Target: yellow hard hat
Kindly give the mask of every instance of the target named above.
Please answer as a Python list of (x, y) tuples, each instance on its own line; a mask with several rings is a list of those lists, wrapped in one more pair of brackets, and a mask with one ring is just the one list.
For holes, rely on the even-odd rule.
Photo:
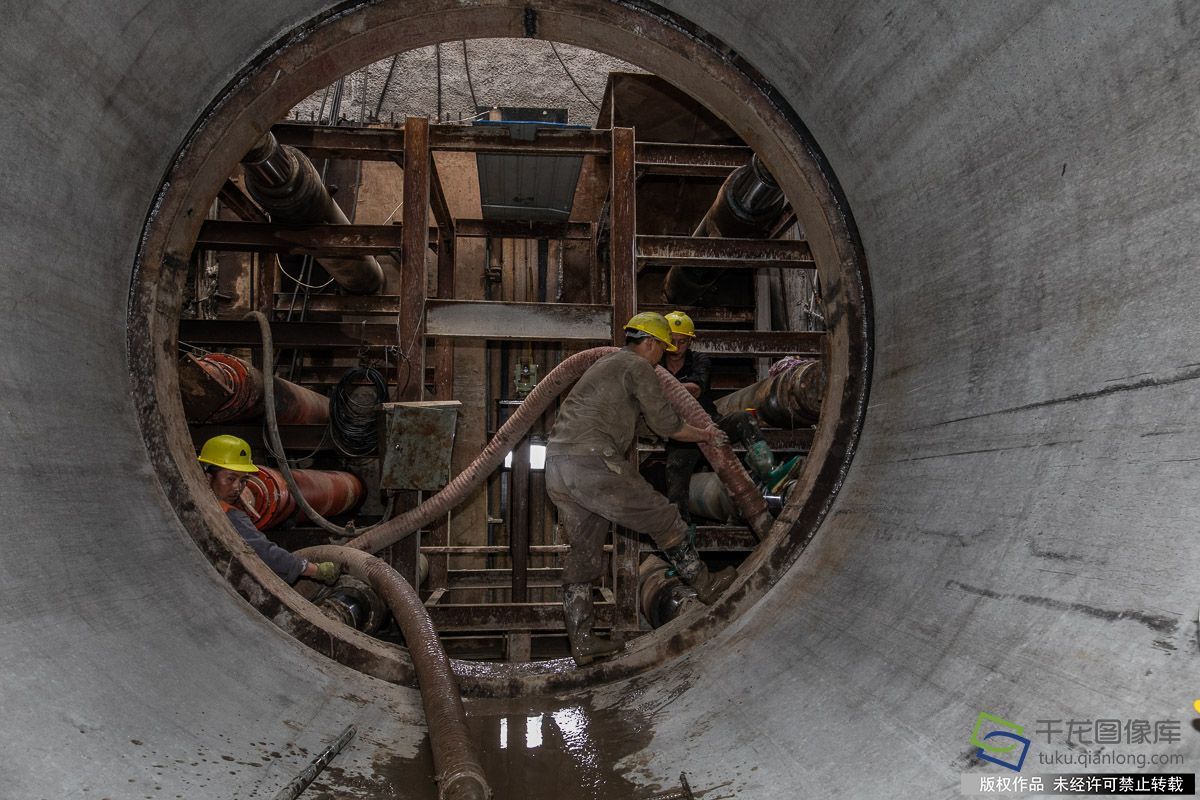
[(218, 435), (205, 442), (198, 457), (200, 463), (207, 464), (237, 472), (248, 473), (255, 473), (259, 471), (252, 461), (251, 450), (247, 442), (238, 437), (230, 435)]
[(623, 328), (627, 331), (636, 331), (649, 335), (661, 342), (667, 352), (673, 352), (677, 349), (670, 339), (671, 326), (663, 316), (655, 312), (642, 312), (633, 316)]
[(669, 324), (672, 333), (679, 334), (690, 337), (695, 337), (695, 327), (693, 321), (688, 315), (681, 311), (674, 311), (665, 315), (665, 319)]

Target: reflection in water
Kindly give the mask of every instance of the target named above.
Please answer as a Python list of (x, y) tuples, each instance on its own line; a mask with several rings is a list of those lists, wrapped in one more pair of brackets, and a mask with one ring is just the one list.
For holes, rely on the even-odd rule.
[[(496, 800), (583, 798), (590, 800), (629, 800), (648, 797), (659, 787), (638, 786), (617, 770), (616, 764), (646, 747), (653, 735), (648, 719), (629, 709), (595, 709), (586, 701), (573, 700), (571, 705), (557, 708), (554, 699), (542, 700), (476, 700), (466, 702), (467, 721)], [(427, 740), (416, 759), (397, 759), (375, 764), (375, 773), (370, 780), (350, 777), (332, 768), (309, 790), (318, 799), (407, 797), (413, 800), (434, 800), (437, 795), (433, 780), (432, 758)]]

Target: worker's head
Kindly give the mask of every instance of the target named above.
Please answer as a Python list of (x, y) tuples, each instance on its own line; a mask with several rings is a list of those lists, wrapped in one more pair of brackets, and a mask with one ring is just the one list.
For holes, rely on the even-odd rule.
[(229, 435), (221, 435), (209, 439), (202, 447), (198, 460), (204, 467), (211, 488), (217, 498), (230, 503), (237, 499), (251, 474), (258, 472), (258, 468), (253, 464), (250, 446), (241, 438)]
[(691, 318), (683, 312), (676, 310), (664, 316), (670, 327), (670, 338), (680, 356), (687, 352), (692, 341), (695, 337), (695, 327)]
[(632, 349), (639, 355), (656, 364), (664, 352), (675, 352), (675, 345), (671, 342), (670, 327), (666, 319), (660, 314), (653, 312), (642, 312), (633, 316), (624, 327), (626, 335), (626, 345)]

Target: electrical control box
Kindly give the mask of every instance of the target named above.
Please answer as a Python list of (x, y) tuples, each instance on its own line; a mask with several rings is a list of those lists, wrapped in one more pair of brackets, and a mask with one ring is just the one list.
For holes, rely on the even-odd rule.
[(381, 477), (380, 488), (384, 490), (404, 490), (437, 491), (444, 487), (450, 478), (451, 459), (458, 413), (461, 403), (457, 401), (415, 401), (385, 403), (381, 405)]

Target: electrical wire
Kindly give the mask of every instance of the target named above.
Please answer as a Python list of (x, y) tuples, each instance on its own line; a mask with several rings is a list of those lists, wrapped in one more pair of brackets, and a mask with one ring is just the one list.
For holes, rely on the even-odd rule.
[(462, 45), (465, 73), (472, 104), (472, 110), (478, 111), (478, 103), (472, 81), (467, 50), (467, 43), (465, 39), (461, 41)]
[(584, 91), (571, 73), (558, 51), (554, 42), (550, 41), (549, 43), (564, 72), (579, 93), (599, 112), (600, 106), (595, 103)]
[(399, 56), (399, 54), (393, 56), (389, 68), (388, 73), (385, 79), (378, 103), (377, 103), (374, 116), (377, 121), (378, 119), (390, 85)]
[[(377, 450), (378, 440), (376, 413), (379, 405), (387, 401), (387, 389), (385, 379), (376, 369), (360, 367), (348, 370), (334, 387), (330, 397), (330, 419), (328, 429), (335, 446), (347, 456), (360, 457), (369, 455)], [(364, 402), (356, 396), (354, 391), (362, 380), (367, 380), (374, 392), (374, 399), (370, 402)]]
[[(296, 482), (287, 459), (276, 456), (278, 466), (288, 486), (289, 491), (310, 521), (335, 536), (352, 537), (383, 524), (392, 518), (395, 508), (395, 494), (390, 494), (383, 518), (377, 523), (358, 532), (352, 522), (343, 527), (332, 523), (313, 509), (304, 496)], [(274, 395), (274, 382), (269, 375), (264, 374), (263, 393), (265, 420), (268, 435), (267, 441), (272, 449), (272, 454), (286, 453), (280, 437)], [(262, 342), (264, 364), (274, 363), (275, 355), (269, 319), (259, 311), (252, 311), (243, 318), (257, 322)]]
[(281, 273), (299, 286), (308, 289), (319, 290), (327, 287), (334, 282), (333, 278), (319, 286), (306, 283), (295, 277), (283, 269), (281, 262), (278, 267), (278, 268)]

